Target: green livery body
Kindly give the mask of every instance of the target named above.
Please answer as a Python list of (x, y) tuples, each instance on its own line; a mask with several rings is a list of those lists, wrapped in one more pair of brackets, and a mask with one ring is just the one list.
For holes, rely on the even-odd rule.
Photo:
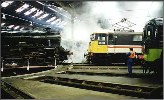
[(162, 50), (163, 49), (149, 49), (147, 54), (144, 54), (144, 57), (145, 61), (155, 61), (155, 60), (160, 58)]

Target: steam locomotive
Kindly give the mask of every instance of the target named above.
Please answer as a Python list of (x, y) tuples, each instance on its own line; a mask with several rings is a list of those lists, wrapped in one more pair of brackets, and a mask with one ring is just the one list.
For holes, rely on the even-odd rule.
[(28, 64), (31, 66), (44, 66), (51, 65), (60, 64), (65, 60), (67, 60), (67, 55), (69, 55), (69, 51), (60, 46), (60, 44), (61, 38), (59, 34), (47, 32), (43, 33), (33, 32), (24, 32), (26, 33), (20, 32), (15, 32), (17, 33), (9, 32), (3, 32), (5, 33), (1, 33), (1, 62), (3, 63), (3, 67), (16, 67), (27, 66)]

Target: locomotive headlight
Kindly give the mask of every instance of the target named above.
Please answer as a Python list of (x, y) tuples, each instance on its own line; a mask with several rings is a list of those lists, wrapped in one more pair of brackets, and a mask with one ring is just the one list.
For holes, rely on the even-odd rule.
[(102, 44), (105, 44), (105, 42), (102, 42)]
[(105, 44), (105, 42), (99, 42), (99, 44)]
[(91, 51), (90, 55), (93, 56), (93, 53)]

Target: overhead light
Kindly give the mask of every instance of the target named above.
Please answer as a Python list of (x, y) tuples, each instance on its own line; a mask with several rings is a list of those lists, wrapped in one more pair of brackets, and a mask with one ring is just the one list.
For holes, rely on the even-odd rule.
[(21, 12), (29, 7), (29, 5), (28, 4), (24, 4), (24, 5), (17, 9), (16, 12)]
[(56, 19), (55, 15), (54, 17), (53, 17), (46, 21), (46, 22), (50, 22)]
[(6, 19), (5, 14), (3, 14), (2, 18), (5, 19)]
[(24, 28), (23, 26), (20, 30), (22, 31)]
[(55, 24), (56, 22), (57, 21), (53, 21), (52, 23), (51, 21), (51, 24)]
[(61, 27), (62, 27), (68, 23), (64, 21), (61, 22), (61, 23), (56, 26)]
[(40, 20), (48, 16), (50, 14), (45, 14), (41, 16), (38, 18)]
[(5, 23), (1, 23), (1, 27), (5, 25)]
[(64, 21), (62, 24), (62, 25), (66, 25), (68, 23)]
[(36, 8), (33, 8), (24, 13), (26, 15), (28, 15), (37, 10)]
[(58, 21), (56, 25), (58, 26), (63, 22), (60, 21)]
[(51, 24), (55, 24), (61, 19), (58, 19), (52, 22), (51, 23)]
[(67, 22), (66, 21), (62, 21), (59, 26), (63, 26), (67, 24)]
[(13, 28), (14, 26), (15, 25), (12, 25), (8, 26), (8, 28)]
[(61, 19), (59, 19), (56, 21), (56, 22), (58, 26), (61, 22)]
[(16, 26), (15, 28), (14, 26), (14, 30), (18, 29), (19, 27), (20, 29), (20, 26)]
[(60, 7), (56, 7), (58, 8), (57, 9), (62, 10), (64, 9)]
[(10, 5), (10, 4), (14, 2), (15, 1), (6, 1), (2, 3), (1, 6), (5, 8), (6, 7)]
[(37, 13), (31, 17), (37, 17), (45, 12), (41, 11), (37, 11)]

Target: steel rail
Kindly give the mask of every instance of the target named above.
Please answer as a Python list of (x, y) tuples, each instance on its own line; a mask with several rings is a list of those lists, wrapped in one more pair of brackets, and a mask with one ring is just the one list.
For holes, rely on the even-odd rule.
[(131, 85), (127, 85), (111, 83), (98, 82), (85, 80), (75, 79), (66, 78), (58, 77), (46, 76), (42, 76), (44, 77), (41, 77), (30, 79), (31, 80), (43, 82), (45, 83), (56, 84), (67, 86), (73, 87), (86, 89), (91, 90), (105, 92), (109, 93), (113, 93), (117, 94), (130, 96), (142, 98), (149, 98), (151, 94), (151, 92), (155, 89), (157, 88), (155, 87), (137, 86)]
[[(29, 94), (28, 94), (17, 88), (13, 86), (9, 83), (5, 82), (6, 81), (1, 80), (1, 89), (5, 91), (7, 93), (12, 97), (16, 99), (36, 99), (34, 97)], [(4, 98), (7, 99), (9, 98)]]

